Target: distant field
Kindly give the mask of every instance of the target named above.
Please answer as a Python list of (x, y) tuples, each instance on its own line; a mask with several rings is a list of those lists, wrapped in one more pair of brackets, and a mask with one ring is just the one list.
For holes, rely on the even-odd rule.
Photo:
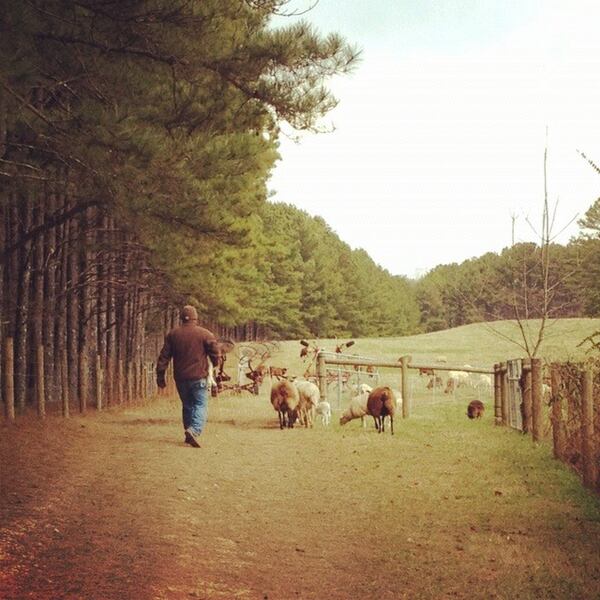
[[(471, 324), (443, 331), (404, 337), (355, 339), (355, 344), (344, 353), (380, 358), (394, 361), (403, 355), (411, 355), (414, 362), (425, 363), (435, 363), (440, 356), (446, 357), (448, 363), (488, 367), (492, 367), (494, 363), (526, 356), (524, 350), (505, 338), (510, 338), (520, 342), (520, 336), (517, 325), (514, 321), (499, 321), (499, 322)], [(584, 348), (578, 346), (585, 337), (600, 329), (600, 319), (559, 319), (548, 324), (545, 340), (538, 355), (546, 362), (554, 361), (579, 360), (584, 357)], [(288, 366), (292, 374), (299, 375), (303, 372), (303, 364), (299, 356), (301, 347), (298, 341), (288, 341), (279, 343), (279, 349), (271, 362)], [(324, 349), (333, 351), (336, 345), (344, 340), (320, 339), (315, 342)], [(536, 320), (528, 323), (533, 331), (537, 325)]]
[[(477, 323), (437, 332), (396, 338), (374, 338), (354, 339), (355, 343), (343, 353), (347, 355), (357, 355), (395, 362), (403, 355), (411, 355), (413, 362), (443, 366), (438, 359), (445, 358), (448, 365), (468, 365), (493, 369), (494, 363), (527, 356), (525, 351), (509, 339), (520, 342), (518, 327), (515, 321), (500, 321), (489, 323)], [(551, 322), (547, 327), (546, 336), (538, 356), (548, 363), (554, 361), (576, 361), (584, 358), (586, 348), (578, 346), (587, 336), (600, 329), (600, 319), (561, 319)], [(270, 364), (288, 368), (288, 373), (293, 376), (302, 376), (308, 365), (307, 359), (300, 359), (301, 346), (299, 340), (279, 342), (269, 360)], [(415, 370), (409, 370), (409, 387), (413, 401), (413, 408), (419, 411), (419, 405), (442, 401), (446, 397), (441, 390), (426, 390), (427, 377), (419, 377)], [(363, 373), (361, 381), (390, 385), (396, 388), (400, 388), (400, 374), (398, 369), (379, 369), (378, 378), (366, 379)], [(351, 392), (347, 387), (340, 391), (334, 383), (329, 386), (329, 395), (334, 411), (342, 409), (350, 398)], [(454, 399), (466, 401), (476, 398), (491, 402), (491, 394), (469, 388), (458, 388)], [(347, 339), (312, 339), (308, 341), (333, 352), (336, 346)], [(538, 321), (532, 321), (527, 324), (533, 332), (538, 325)], [(269, 382), (268, 377), (260, 393), (265, 393)], [(445, 381), (444, 372), (439, 372)], [(356, 375), (351, 380), (356, 383)]]

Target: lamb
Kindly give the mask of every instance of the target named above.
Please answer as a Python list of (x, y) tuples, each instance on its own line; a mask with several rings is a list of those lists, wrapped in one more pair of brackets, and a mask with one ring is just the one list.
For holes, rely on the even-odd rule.
[(392, 393), (394, 394), (396, 410), (398, 411), (402, 411), (403, 399), (402, 393), (400, 390), (396, 389), (392, 389)]
[(300, 422), (306, 427), (312, 427), (313, 425), (315, 410), (320, 400), (320, 392), (318, 386), (311, 382), (303, 380), (295, 380), (293, 385), (297, 388), (299, 397), (298, 412)]
[(368, 393), (362, 393), (353, 397), (349, 405), (340, 417), (339, 424), (343, 425), (354, 419), (360, 418), (364, 427), (364, 417), (367, 413), (367, 407)]
[(374, 389), (368, 396), (367, 405), (367, 413), (373, 416), (376, 428), (379, 433), (383, 433), (385, 426), (385, 417), (389, 415), (391, 433), (393, 436), (393, 417), (396, 410), (397, 403), (392, 389), (386, 386), (382, 386)]
[(467, 410), (467, 415), (469, 419), (480, 418), (482, 417), (485, 409), (484, 404), (479, 400), (474, 400), (469, 403)]
[(292, 428), (297, 418), (298, 413), (299, 395), (297, 387), (285, 379), (274, 384), (271, 389), (271, 402), (274, 408), (278, 413), (280, 429), (284, 429), (284, 427)]
[(331, 407), (329, 402), (325, 401), (319, 401), (316, 407), (316, 414), (321, 417), (321, 421), (324, 426), (329, 426), (331, 419)]

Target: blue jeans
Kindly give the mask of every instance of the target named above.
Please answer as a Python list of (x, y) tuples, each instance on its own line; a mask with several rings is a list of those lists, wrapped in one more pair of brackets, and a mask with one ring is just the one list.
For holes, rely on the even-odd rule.
[(197, 435), (201, 433), (205, 425), (208, 405), (209, 392), (206, 378), (195, 380), (184, 380), (176, 381), (176, 385), (182, 404), (182, 416), (184, 429), (191, 429), (193, 433)]

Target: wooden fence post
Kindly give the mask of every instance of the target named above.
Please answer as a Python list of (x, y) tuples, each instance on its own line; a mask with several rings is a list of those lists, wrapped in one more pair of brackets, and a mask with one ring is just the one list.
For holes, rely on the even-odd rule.
[(522, 411), (523, 433), (528, 433), (532, 432), (532, 378), (531, 359), (523, 359), (522, 362), (521, 388), (523, 407)]
[(321, 400), (326, 401), (327, 399), (327, 390), (326, 369), (325, 358), (320, 351), (317, 356), (317, 372), (319, 388)]
[(45, 389), (44, 366), (44, 349), (43, 345), (39, 345), (36, 350), (36, 395), (38, 415), (42, 419), (46, 417), (45, 404)]
[(553, 433), (553, 449), (554, 457), (559, 460), (563, 460), (565, 453), (565, 435), (563, 414), (562, 397), (560, 392), (561, 378), (560, 370), (558, 364), (551, 364), (551, 401), (552, 407), (551, 418)]
[(534, 442), (540, 441), (543, 435), (543, 424), (542, 399), (543, 395), (542, 380), (542, 363), (540, 358), (531, 358), (531, 379), (532, 401), (532, 437)]
[(582, 417), (581, 424), (582, 446), (583, 468), (583, 482), (586, 487), (593, 489), (595, 488), (597, 470), (595, 462), (594, 443), (594, 418), (593, 395), (593, 377), (591, 369), (586, 369), (581, 373), (582, 393)]
[(79, 407), (81, 413), (85, 413), (87, 409), (88, 399), (88, 384), (89, 380), (88, 365), (88, 359), (86, 351), (79, 354), (79, 359), (78, 372), (79, 370), (78, 385)]
[(102, 382), (102, 360), (100, 354), (96, 354), (95, 367), (96, 396), (96, 407), (98, 411), (102, 411), (102, 401), (103, 387)]
[(408, 380), (408, 364), (412, 357), (405, 355), (400, 358), (401, 366), (402, 380), (401, 384), (402, 400), (402, 414), (403, 418), (410, 418), (410, 402)]
[(502, 377), (501, 370), (501, 364), (497, 362), (494, 366), (494, 421), (496, 425), (502, 425), (502, 400), (501, 377)]
[(507, 363), (502, 362), (500, 365), (500, 370), (501, 376), (500, 380), (501, 396), (501, 424), (505, 427), (508, 423), (508, 380), (507, 382), (508, 374)]
[(12, 336), (4, 339), (4, 349), (3, 354), (4, 360), (3, 381), (6, 418), (11, 421), (15, 421), (15, 408), (14, 385), (14, 344)]

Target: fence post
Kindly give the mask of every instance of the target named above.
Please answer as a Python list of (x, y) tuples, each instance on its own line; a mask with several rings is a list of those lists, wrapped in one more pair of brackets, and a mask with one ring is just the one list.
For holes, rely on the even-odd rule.
[[(494, 366), (494, 420), (496, 425), (502, 425), (502, 401), (501, 378), (501, 364), (497, 362)], [(434, 386), (435, 389), (435, 383)]]
[(581, 373), (582, 393), (582, 417), (581, 424), (583, 467), (583, 482), (586, 487), (594, 489), (596, 481), (596, 468), (594, 452), (594, 418), (593, 395), (593, 378), (591, 369), (586, 369)]
[(38, 415), (42, 419), (46, 417), (45, 404), (45, 389), (44, 366), (44, 349), (43, 345), (39, 345), (36, 350), (36, 395)]
[(528, 433), (532, 432), (532, 378), (531, 359), (523, 359), (522, 361), (521, 388), (523, 407), (522, 411), (523, 433)]
[(502, 362), (500, 365), (500, 371), (501, 375), (500, 379), (501, 397), (501, 424), (505, 426), (508, 424), (508, 383), (507, 378), (508, 376), (507, 363)]
[(408, 364), (411, 360), (411, 356), (405, 355), (400, 358), (401, 366), (402, 380), (401, 384), (402, 400), (402, 414), (403, 418), (410, 418), (410, 402), (408, 380)]
[(14, 387), (14, 345), (12, 336), (4, 339), (4, 349), (3, 353), (4, 361), (4, 375), (3, 379), (6, 416), (8, 420), (13, 421), (15, 420)]
[(560, 391), (561, 381), (561, 376), (558, 364), (551, 364), (551, 399), (552, 409), (551, 418), (553, 433), (553, 442), (554, 458), (562, 460), (565, 454), (565, 436), (563, 414), (562, 399)]
[(541, 359), (537, 358), (531, 358), (531, 379), (532, 401), (532, 435), (533, 441), (537, 442), (541, 440), (543, 433), (543, 427), (542, 423), (543, 419), (542, 408), (542, 397), (543, 393), (542, 382), (542, 366)]
[(317, 357), (317, 372), (319, 388), (321, 400), (326, 401), (327, 399), (327, 388), (326, 373), (326, 369), (325, 358), (319, 350)]
[(88, 397), (88, 383), (89, 379), (88, 366), (88, 358), (86, 352), (81, 352), (79, 356), (79, 363), (78, 368), (79, 372), (78, 383), (79, 407), (81, 413), (85, 413), (87, 409)]
[(95, 367), (96, 396), (96, 406), (98, 411), (102, 411), (102, 395), (103, 391), (102, 386), (102, 362), (100, 354), (96, 354)]

